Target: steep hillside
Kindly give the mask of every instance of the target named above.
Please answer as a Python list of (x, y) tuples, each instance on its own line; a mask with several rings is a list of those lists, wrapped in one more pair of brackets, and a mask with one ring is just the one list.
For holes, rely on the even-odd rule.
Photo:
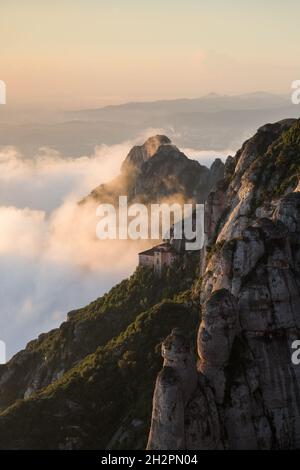
[[(140, 269), (128, 280), (115, 287), (111, 292), (86, 308), (70, 314), (70, 319), (58, 329), (29, 344), (26, 350), (20, 353), (2, 370), (1, 379), (2, 404), (6, 408), (0, 416), (0, 448), (5, 449), (45, 448), (52, 449), (106, 448), (145, 448), (150, 424), (152, 395), (155, 378), (160, 366), (160, 343), (169, 330), (181, 326), (189, 337), (194, 337), (197, 324), (199, 320), (198, 308), (190, 289), (196, 274), (196, 260), (192, 260), (183, 267), (167, 271), (162, 279), (156, 279), (151, 271)], [(23, 396), (25, 387), (27, 398), (16, 400), (17, 396)], [(52, 384), (42, 390), (43, 381)], [(6, 409), (9, 402), (14, 404)]]
[(181, 267), (177, 273), (173, 271), (168, 272), (163, 282), (150, 271), (139, 268), (131, 277), (113, 288), (109, 292), (86, 307), (68, 314), (68, 320), (62, 324), (59, 328), (40, 335), (38, 339), (29, 343), (25, 349), (17, 354), (5, 365), (0, 366), (0, 409), (4, 409), (17, 399), (30, 397), (34, 392), (48, 385), (59, 378), (77, 362), (89, 354), (95, 351), (99, 346), (103, 346), (127, 328), (136, 318), (140, 314), (166, 298), (171, 298), (180, 291), (188, 290), (194, 277), (196, 259), (191, 261), (185, 266)]

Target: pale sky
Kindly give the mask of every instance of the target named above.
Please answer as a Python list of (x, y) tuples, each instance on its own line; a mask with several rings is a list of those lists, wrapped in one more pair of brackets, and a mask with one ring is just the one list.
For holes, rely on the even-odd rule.
[(262, 90), (289, 94), (292, 80), (300, 79), (300, 56), (299, 52), (300, 36), (300, 4), (299, 0), (200, 0), (0, 0), (0, 79), (6, 81), (8, 102), (15, 106), (38, 106), (44, 108), (67, 108), (90, 107), (133, 100), (147, 100), (189, 97), (197, 97), (210, 92), (233, 94)]

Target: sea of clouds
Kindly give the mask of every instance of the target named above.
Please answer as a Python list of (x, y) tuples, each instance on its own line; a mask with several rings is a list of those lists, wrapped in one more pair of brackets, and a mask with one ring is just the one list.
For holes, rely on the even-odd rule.
[[(98, 185), (111, 179), (118, 174), (122, 162), (133, 145), (142, 143), (149, 136), (162, 131), (151, 129), (131, 141), (109, 147), (104, 145), (97, 147), (92, 155), (78, 158), (67, 158), (50, 149), (44, 148), (31, 159), (25, 158), (13, 147), (0, 149), (0, 296), (1, 300), (0, 321), (0, 340), (6, 341), (8, 357), (24, 347), (29, 340), (50, 329), (58, 326), (66, 317), (67, 312), (76, 308), (80, 308), (101, 295), (117, 282), (132, 273), (137, 263), (137, 250), (135, 245), (125, 246), (125, 242), (102, 242), (97, 239), (95, 233), (97, 220), (94, 204), (78, 205), (78, 201)], [(215, 152), (201, 152), (191, 149), (183, 150), (189, 156), (209, 165), (216, 156)], [(224, 158), (228, 152), (223, 152)]]

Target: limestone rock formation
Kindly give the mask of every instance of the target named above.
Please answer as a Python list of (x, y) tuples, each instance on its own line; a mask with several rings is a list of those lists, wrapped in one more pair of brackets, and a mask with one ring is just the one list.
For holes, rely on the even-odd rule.
[(147, 449), (152, 450), (172, 450), (195, 449), (200, 448), (209, 450), (223, 448), (220, 430), (218, 411), (214, 401), (213, 393), (207, 385), (205, 377), (197, 372), (194, 353), (189, 343), (178, 329), (174, 329), (163, 343), (162, 348), (162, 355), (164, 359), (163, 368), (157, 378), (154, 395), (151, 427)]
[[(164, 359), (163, 368), (157, 379), (155, 390), (155, 397), (151, 427), (148, 445), (148, 449), (184, 449), (186, 445), (185, 438), (185, 408), (197, 386), (197, 376), (195, 360), (190, 345), (186, 340), (182, 333), (178, 329), (174, 329), (172, 332), (162, 344), (162, 355)], [(157, 436), (159, 436), (159, 441), (155, 441)]]
[(217, 403), (222, 403), (224, 399), (226, 382), (225, 369), (228, 366), (233, 344), (239, 330), (238, 313), (235, 297), (231, 295), (226, 289), (216, 291), (209, 299), (203, 308), (202, 321), (199, 329), (197, 342), (199, 359), (199, 369), (209, 380), (215, 392), (215, 398)]
[(136, 146), (131, 149), (128, 155), (122, 165), (121, 172), (125, 173), (139, 169), (141, 169), (142, 165), (156, 154), (160, 147), (165, 145), (168, 146), (172, 144), (170, 139), (166, 136), (162, 135), (157, 135), (149, 138), (142, 146)]
[(209, 192), (213, 187), (224, 175), (224, 165), (218, 157), (209, 169), (195, 160), (191, 160), (174, 145), (167, 136), (158, 135), (149, 138), (143, 145), (134, 147), (127, 156), (121, 168), (121, 174), (111, 182), (101, 185), (93, 190), (89, 196), (83, 200), (83, 203), (87, 201), (106, 202), (117, 202), (119, 195), (127, 195), (130, 202), (148, 203), (166, 200), (171, 201), (204, 203)]
[[(287, 120), (276, 124), (263, 126), (225, 166), (225, 179), (209, 194), (205, 211), (205, 224), (206, 240), (202, 256), (202, 275), (198, 294), (201, 300), (201, 322), (197, 337), (198, 361), (198, 380), (203, 386), (197, 388), (188, 404), (176, 403), (184, 417), (185, 449), (193, 448), (258, 449), (300, 449), (300, 367), (293, 364), (291, 346), (294, 340), (300, 338), (300, 206), (299, 178), (300, 172), (300, 121)], [(203, 441), (203, 430), (199, 424), (203, 417), (211, 423), (209, 440)], [(159, 429), (152, 437), (156, 449), (161, 448)], [(158, 396), (155, 392), (153, 414), (156, 410)], [(193, 445), (187, 437), (193, 428)], [(165, 418), (164, 409), (160, 409), (160, 420)], [(202, 405), (208, 396), (209, 407)], [(169, 393), (165, 385), (165, 397)], [(192, 416), (188, 414), (194, 409)]]

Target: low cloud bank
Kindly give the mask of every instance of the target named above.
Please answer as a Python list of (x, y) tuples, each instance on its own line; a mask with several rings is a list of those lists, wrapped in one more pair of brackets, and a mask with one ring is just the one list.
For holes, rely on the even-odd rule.
[[(117, 282), (131, 273), (135, 268), (137, 261), (137, 252), (142, 246), (134, 242), (118, 241), (98, 241), (95, 233), (97, 221), (95, 206), (91, 203), (79, 206), (77, 202), (99, 184), (111, 179), (119, 173), (121, 164), (131, 147), (144, 141), (149, 136), (163, 131), (152, 129), (133, 141), (109, 147), (103, 145), (96, 148), (93, 155), (76, 158), (66, 158), (51, 149), (41, 149), (39, 154), (30, 159), (23, 158), (14, 147), (6, 148), (0, 152), (0, 263), (1, 288), (0, 339), (6, 342), (9, 356), (25, 346), (27, 342), (41, 333), (57, 326), (64, 320), (68, 311), (83, 306), (101, 295)], [(200, 152), (190, 149), (185, 149), (186, 154), (208, 165), (218, 153), (212, 152)]]

